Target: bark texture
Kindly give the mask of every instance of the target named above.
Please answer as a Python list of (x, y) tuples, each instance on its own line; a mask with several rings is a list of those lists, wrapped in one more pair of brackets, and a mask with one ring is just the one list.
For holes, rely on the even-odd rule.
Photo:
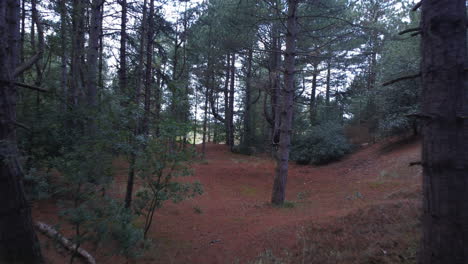
[(0, 4), (0, 46), (0, 168), (0, 199), (3, 203), (0, 209), (0, 263), (21, 263), (28, 264), (43, 263), (40, 246), (32, 224), (30, 205), (25, 197), (23, 182), (23, 172), (20, 165), (16, 139), (16, 113), (17, 91), (15, 85), (14, 71), (19, 61), (19, 42), (20, 38), (19, 29), (19, 1), (13, 0), (2, 0)]
[(288, 0), (288, 9), (287, 26), (286, 39), (285, 62), (285, 87), (281, 91), (282, 102), (281, 115), (280, 135), (279, 148), (277, 154), (277, 164), (272, 195), (272, 204), (280, 205), (284, 203), (288, 171), (288, 165), (290, 150), (292, 124), (293, 110), (293, 101), (295, 90), (294, 78), (295, 74), (295, 59), (297, 30), (297, 14), (298, 0)]
[(420, 264), (440, 264), (444, 263), (459, 264), (468, 264), (468, 119), (468, 88), (466, 68), (467, 67), (466, 12), (465, 0), (442, 1), (436, 0), (423, 0), (422, 5), (422, 42), (421, 46), (422, 58), (421, 68), (423, 93), (422, 104), (422, 116), (424, 116), (423, 137), (423, 191), (424, 195), (423, 210), (423, 237), (419, 260)]

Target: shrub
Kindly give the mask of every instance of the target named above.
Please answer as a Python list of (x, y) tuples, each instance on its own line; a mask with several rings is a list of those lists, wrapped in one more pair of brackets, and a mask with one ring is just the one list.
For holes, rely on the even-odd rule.
[(318, 165), (324, 164), (338, 160), (346, 154), (350, 152), (351, 147), (344, 134), (343, 127), (335, 122), (327, 122), (313, 127), (301, 135), (296, 136), (292, 143), (291, 159), (294, 160), (299, 164), (310, 164), (310, 163)]

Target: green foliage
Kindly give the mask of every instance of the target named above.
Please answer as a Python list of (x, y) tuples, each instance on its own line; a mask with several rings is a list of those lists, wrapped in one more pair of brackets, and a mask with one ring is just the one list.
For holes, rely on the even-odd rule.
[(135, 225), (136, 217), (129, 209), (125, 208), (119, 203), (111, 199), (107, 198), (105, 199), (101, 199), (100, 202), (94, 210), (98, 220), (93, 223), (93, 240), (101, 244), (112, 243), (115, 254), (122, 255), (127, 257), (134, 258), (141, 256), (148, 245), (148, 241), (145, 241), (143, 237), (143, 230)]
[[(385, 87), (379, 87), (377, 92), (378, 116), (379, 116), (378, 127), (379, 134), (383, 136), (388, 136), (405, 133), (414, 127), (416, 120), (407, 117), (408, 114), (418, 112), (421, 90), (420, 83), (418, 79), (401, 81)], [(385, 47), (382, 60), (382, 72), (380, 77), (382, 82), (392, 80), (399, 77), (419, 72), (419, 40), (416, 38), (408, 38), (410, 39), (389, 42)], [(416, 22), (412, 24), (406, 27), (415, 27)]]
[(184, 182), (177, 178), (191, 175), (190, 162), (194, 157), (195, 153), (192, 149), (174, 140), (177, 136), (178, 126), (169, 124), (164, 126), (160, 137), (151, 139), (147, 143), (142, 152), (137, 156), (137, 160), (135, 165), (137, 174), (144, 184), (142, 189), (137, 192), (137, 198), (134, 202), (134, 207), (137, 214), (144, 216), (145, 220), (144, 229), (144, 234), (146, 235), (152, 223), (155, 210), (162, 207), (164, 202), (170, 200), (176, 203), (203, 193), (202, 185), (198, 182)]
[(325, 164), (339, 159), (346, 154), (350, 152), (351, 147), (343, 133), (343, 127), (335, 122), (326, 122), (319, 125), (315, 126), (301, 134), (297, 135), (292, 141), (291, 159), (296, 161), (299, 164), (307, 164), (311, 163), (316, 165)]
[(53, 186), (50, 183), (50, 175), (47, 171), (43, 171), (35, 169), (36, 168), (31, 168), (28, 173), (24, 175), (24, 182), (25, 192), (29, 200), (35, 200), (46, 199), (50, 197), (53, 192), (52, 190)]

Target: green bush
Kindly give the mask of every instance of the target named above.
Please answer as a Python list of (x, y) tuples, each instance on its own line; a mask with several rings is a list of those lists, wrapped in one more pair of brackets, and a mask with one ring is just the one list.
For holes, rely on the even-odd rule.
[(343, 127), (335, 122), (327, 122), (313, 127), (302, 134), (297, 135), (292, 141), (291, 159), (296, 161), (299, 164), (311, 164), (319, 165), (338, 160), (346, 154), (350, 152), (351, 147), (346, 138), (343, 131)]

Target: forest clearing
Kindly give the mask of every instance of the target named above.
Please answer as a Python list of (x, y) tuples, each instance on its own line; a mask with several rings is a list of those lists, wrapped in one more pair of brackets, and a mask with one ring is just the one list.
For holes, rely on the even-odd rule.
[[(407, 257), (405, 264), (415, 262), (419, 224), (421, 189), (421, 167), (409, 166), (409, 162), (420, 159), (420, 142), (414, 139), (407, 141), (394, 140), (366, 147), (340, 161), (324, 166), (313, 166), (291, 165), (288, 187), (288, 204), (280, 209), (267, 203), (270, 193), (271, 180), (270, 171), (274, 169), (274, 160), (267, 157), (246, 156), (232, 153), (223, 145), (208, 144), (206, 161), (194, 163), (194, 177), (203, 184), (205, 191), (203, 195), (177, 204), (168, 204), (155, 215), (158, 224), (151, 228), (150, 234), (156, 239), (154, 247), (143, 257), (133, 263), (304, 263), (349, 263), (393, 263)], [(312, 227), (321, 227), (332, 235), (335, 229), (344, 229), (328, 242), (329, 235), (317, 237), (315, 242), (331, 245), (344, 252), (321, 255), (313, 252), (311, 241), (303, 241)], [(34, 219), (52, 224), (56, 221), (57, 209), (53, 201), (44, 201), (34, 206), (33, 215)], [(343, 240), (349, 239), (347, 232), (363, 233), (364, 239), (353, 238), (353, 243), (363, 243), (348, 250), (339, 247)], [(50, 245), (45, 257), (52, 263), (64, 263), (69, 255), (63, 252), (63, 256), (53, 252)], [(125, 173), (109, 191), (114, 195), (124, 197)], [(96, 257), (97, 263), (120, 263), (121, 258), (114, 258), (91, 251)], [(377, 213), (363, 214), (370, 208), (382, 208)], [(376, 222), (386, 224), (385, 228), (371, 226)], [(342, 223), (343, 218), (352, 216), (354, 221)], [(126, 167), (125, 163), (117, 162), (116, 171), (121, 166)], [(379, 221), (379, 217), (388, 218), (388, 223)], [(47, 243), (48, 238), (41, 237), (42, 243)], [(401, 228), (401, 219), (407, 227)], [(384, 236), (376, 240), (376, 234)]]
[(0, 0), (0, 202), (0, 264), (146, 263), (353, 264), (405, 263), (410, 264), (468, 264), (468, 5), (466, 0), (71, 0)]

